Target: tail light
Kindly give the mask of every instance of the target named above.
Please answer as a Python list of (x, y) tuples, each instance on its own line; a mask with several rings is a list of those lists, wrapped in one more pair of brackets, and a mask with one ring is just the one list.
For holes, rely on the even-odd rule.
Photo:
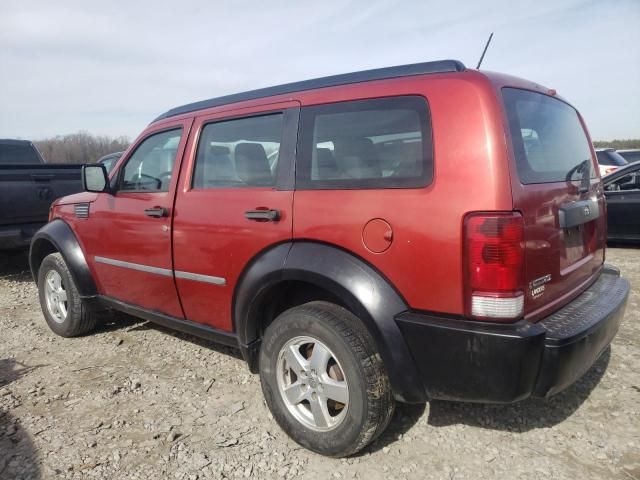
[(604, 171), (604, 175), (607, 175), (617, 170), (617, 167), (613, 166), (614, 167), (605, 167)]
[(523, 219), (519, 213), (510, 212), (508, 213), (482, 213), (466, 215), (464, 223), (465, 273), (465, 299), (467, 315), (477, 319), (496, 321), (512, 321), (522, 316), (524, 304), (524, 260)]

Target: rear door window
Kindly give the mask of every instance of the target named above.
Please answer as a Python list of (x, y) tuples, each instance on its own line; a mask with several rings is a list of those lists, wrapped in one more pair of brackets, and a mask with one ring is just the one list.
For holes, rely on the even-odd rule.
[(205, 125), (200, 136), (192, 185), (194, 189), (253, 187), (266, 187), (275, 185), (283, 128), (283, 113), (276, 113), (267, 115), (219, 121)]
[(502, 92), (509, 124), (509, 128), (520, 181), (524, 184), (530, 184), (569, 181), (580, 181), (584, 165), (589, 165), (591, 178), (595, 178), (595, 174), (589, 141), (575, 109), (562, 101), (539, 93), (511, 88), (503, 88)]
[(405, 96), (344, 102), (302, 108), (298, 162), (296, 173), (296, 188), (319, 189), (413, 188), (425, 186), (432, 181), (433, 169), (430, 116), (426, 100), (418, 96)]

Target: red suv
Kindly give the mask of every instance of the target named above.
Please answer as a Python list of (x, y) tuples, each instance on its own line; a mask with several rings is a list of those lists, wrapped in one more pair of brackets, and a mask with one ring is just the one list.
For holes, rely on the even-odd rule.
[(116, 310), (212, 340), (239, 347), (252, 372), (259, 372), (265, 398), (277, 422), (297, 443), (322, 454), (344, 457), (364, 447), (382, 432), (392, 416), (394, 402), (424, 402), (435, 399), (499, 403), (555, 394), (578, 379), (610, 344), (623, 317), (630, 285), (615, 268), (605, 265), (606, 214), (596, 158), (581, 116), (552, 90), (524, 80), (465, 68), (460, 62), (447, 60), (346, 74), (263, 89), (190, 104), (170, 110), (153, 121), (108, 174), (103, 165), (86, 165), (83, 174), (86, 192), (58, 199), (52, 206), (49, 224), (40, 230), (31, 244), (30, 260), (46, 322), (61, 336), (83, 335), (94, 327), (98, 309)]

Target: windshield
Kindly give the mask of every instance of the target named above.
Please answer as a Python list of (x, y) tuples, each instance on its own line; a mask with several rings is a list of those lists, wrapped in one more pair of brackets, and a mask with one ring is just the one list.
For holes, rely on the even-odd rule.
[(583, 169), (581, 165), (589, 165), (591, 169), (591, 178), (595, 178), (595, 168), (593, 168), (591, 151), (588, 139), (575, 109), (560, 100), (534, 92), (511, 88), (504, 88), (502, 92), (506, 109), (519, 178), (523, 184), (558, 182), (569, 180), (581, 180)]

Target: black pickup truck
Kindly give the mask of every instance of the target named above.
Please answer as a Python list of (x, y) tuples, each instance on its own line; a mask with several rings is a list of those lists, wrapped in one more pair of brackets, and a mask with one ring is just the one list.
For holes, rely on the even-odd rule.
[(46, 164), (35, 146), (29, 141), (0, 139), (0, 250), (27, 247), (33, 234), (48, 221), (49, 208), (54, 199), (82, 190), (81, 173), (81, 165), (53, 164)]

